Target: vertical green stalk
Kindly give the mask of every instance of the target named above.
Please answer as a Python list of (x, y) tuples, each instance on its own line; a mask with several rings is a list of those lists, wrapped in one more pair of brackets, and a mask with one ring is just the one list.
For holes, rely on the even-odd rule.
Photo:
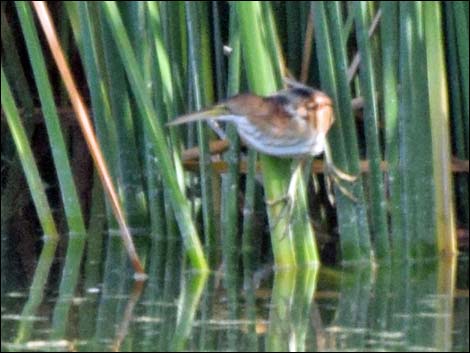
[(382, 59), (383, 64), (382, 79), (383, 84), (382, 89), (383, 95), (385, 130), (385, 159), (388, 164), (388, 180), (390, 195), (391, 238), (392, 249), (397, 250), (402, 248), (401, 241), (404, 231), (402, 213), (401, 209), (402, 205), (401, 194), (401, 177), (399, 169), (399, 131), (398, 98), (398, 54), (399, 50), (398, 41), (398, 3), (394, 1), (383, 1), (381, 4), (382, 17), (381, 22), (381, 29)]
[[(31, 195), (46, 239), (58, 243), (59, 237), (57, 230), (47, 198), (42, 181), (37, 168), (31, 148), (28, 143), (27, 136), (22, 123), (8, 82), (2, 66), (1, 71), (1, 101), (3, 110), (21, 161), (28, 185), (31, 191)], [(53, 251), (51, 255), (53, 258)]]
[[(129, 153), (128, 156), (140, 156), (134, 162), (127, 161), (127, 166), (135, 165), (140, 172), (132, 179), (128, 179), (129, 189), (137, 194), (131, 201), (137, 200), (142, 201), (138, 204), (131, 204), (133, 213), (139, 217), (135, 220), (135, 224), (145, 231), (145, 236), (137, 237), (136, 245), (140, 249), (142, 254), (148, 254), (148, 260), (149, 275), (155, 274), (159, 274), (159, 278), (163, 278), (163, 271), (166, 258), (166, 224), (163, 211), (164, 195), (160, 174), (155, 159), (155, 154), (151, 148), (150, 135), (143, 125), (143, 120), (131, 100), (132, 119), (128, 119), (128, 128), (120, 130), (127, 131), (133, 131), (133, 135), (128, 141), (136, 146), (135, 153)], [(134, 43), (139, 43), (134, 49), (142, 68), (142, 74), (148, 94), (154, 97), (154, 107), (159, 117), (166, 118), (166, 114), (162, 112), (164, 104), (158, 104), (163, 100), (162, 96), (153, 92), (161, 92), (161, 82), (155, 79), (158, 66), (155, 61), (155, 54), (153, 28), (150, 22), (148, 3), (144, 2), (132, 2), (125, 7), (128, 21), (132, 31), (130, 35)], [(125, 83), (126, 94), (129, 95), (128, 87)], [(125, 78), (124, 68), (120, 67), (121, 71)], [(148, 229), (151, 233), (151, 237), (147, 237)], [(142, 199), (142, 189), (146, 191)], [(125, 141), (121, 137), (118, 141)], [(145, 210), (147, 214), (140, 214)]]
[[(224, 59), (224, 55), (223, 40), (221, 31), (222, 17), (221, 18), (217, 2), (212, 2), (212, 7), (211, 5), (213, 16), (212, 23), (213, 29), (214, 47), (215, 73), (216, 95), (218, 99), (222, 98), (224, 95), (226, 85), (226, 81), (227, 77), (225, 75), (226, 71), (226, 67)], [(231, 21), (233, 12), (232, 10), (229, 16), (229, 21)], [(230, 34), (230, 28), (229, 31)]]
[[(16, 92), (21, 92), (17, 98), (20, 103), (20, 105), (25, 111), (26, 116), (33, 114), (34, 104), (30, 88), (23, 67), (18, 63), (21, 63), (20, 55), (17, 48), (15, 39), (7, 16), (5, 15), (4, 6), (1, 7), (1, 41), (3, 49), (3, 53), (2, 62), (7, 71), (8, 76), (11, 71), (11, 76), (16, 78), (11, 82), (13, 91)], [(26, 126), (28, 126), (28, 119), (26, 119)]]
[(242, 240), (243, 263), (244, 267), (244, 279), (251, 278), (256, 268), (255, 253), (255, 247), (257, 242), (255, 232), (254, 234), (255, 226), (255, 214), (256, 196), (257, 152), (249, 149), (246, 162), (247, 167), (244, 197), (243, 213)]
[[(262, 17), (261, 6), (259, 2), (234, 2), (240, 24), (242, 51), (247, 75), (251, 90), (256, 94), (265, 95), (270, 94), (276, 91), (275, 78), (272, 61), (264, 44), (264, 33), (261, 21)], [(283, 233), (289, 226), (286, 219), (279, 219), (284, 205), (278, 204), (272, 207), (268, 206), (268, 214), (271, 224), (278, 223), (272, 231), (271, 237), (276, 266), (296, 266), (296, 261), (292, 238)], [(288, 164), (276, 158), (262, 155), (261, 160), (266, 199), (275, 200), (283, 197), (287, 189)]]
[(367, 3), (363, 2), (357, 2), (354, 6), (357, 39), (359, 50), (361, 56), (360, 71), (360, 84), (365, 103), (364, 110), (365, 132), (367, 152), (370, 171), (369, 178), (370, 197), (371, 203), (370, 207), (371, 231), (375, 236), (376, 245), (380, 257), (384, 257), (388, 250), (387, 204), (385, 198), (385, 194), (383, 178), (383, 174), (381, 170), (382, 155), (379, 140), (377, 94), (375, 69), (373, 65), (373, 55), (368, 33), (368, 24), (366, 23), (367, 13)]
[[(452, 121), (452, 134), (456, 157), (462, 160), (468, 159), (468, 122), (469, 117), (464, 112), (464, 98), (460, 88), (462, 79), (458, 62), (459, 60), (457, 49), (458, 37), (462, 35), (466, 31), (457, 30), (454, 18), (454, 2), (450, 3), (445, 3), (447, 56), (449, 75), (449, 92), (451, 100), (450, 104)], [(463, 173), (455, 175), (457, 204), (456, 208), (463, 224), (468, 228), (469, 224), (469, 201), (468, 176)], [(468, 43), (466, 43), (467, 48), (468, 53)], [(465, 128), (465, 121), (467, 124)]]
[(458, 56), (459, 66), (461, 74), (459, 75), (462, 94), (464, 115), (464, 123), (465, 127), (464, 131), (466, 134), (467, 158), (469, 151), (469, 73), (469, 19), (468, 15), (469, 11), (469, 4), (465, 1), (456, 1), (452, 3), (454, 12), (455, 24), (457, 35), (456, 37), (457, 41)]
[[(329, 31), (324, 2), (316, 2), (311, 6), (314, 6), (314, 19), (317, 57), (319, 65), (320, 78), (322, 83), (322, 89), (330, 95), (338, 108), (338, 92), (336, 72), (333, 57), (333, 53), (331, 45), (332, 40)], [(338, 221), (341, 236), (340, 243), (341, 241), (342, 258), (344, 262), (358, 261), (364, 256), (370, 256), (362, 253), (359, 241), (360, 237), (357, 221), (357, 216), (354, 202), (347, 197), (335, 186), (335, 191), (337, 207)], [(328, 138), (335, 165), (346, 172), (350, 172), (347, 168), (347, 161), (346, 154), (341, 126), (342, 117), (338, 117), (338, 109), (336, 112), (337, 119), (328, 133)]]
[[(119, 198), (127, 212), (127, 200), (121, 192), (126, 188), (122, 184), (121, 162), (119, 156), (117, 125), (112, 117), (110, 100), (114, 95), (115, 91), (109, 89), (110, 80), (106, 80), (106, 68), (113, 65), (109, 70), (113, 73), (113, 78), (119, 80), (123, 73), (116, 58), (117, 49), (113, 46), (109, 29), (100, 16), (98, 4), (70, 2), (65, 6), (68, 15), (83, 64), (90, 95), (92, 116), (97, 137), (100, 142), (100, 148), (105, 159), (114, 184), (119, 193)], [(110, 237), (104, 257), (105, 269), (114, 268), (118, 259), (122, 262), (122, 244), (114, 237)], [(105, 202), (106, 209), (107, 225), (111, 229), (118, 226), (110, 206), (110, 202)], [(130, 113), (123, 110), (116, 113), (122, 115)], [(125, 94), (119, 102), (126, 103)], [(113, 58), (111, 62), (107, 61), (109, 57)], [(107, 95), (111, 92), (111, 96)]]
[(17, 8), (26, 42), (27, 48), (40, 98), (50, 141), (52, 153), (57, 173), (69, 230), (72, 235), (83, 237), (86, 232), (80, 204), (72, 174), (71, 168), (67, 153), (67, 148), (62, 133), (57, 112), (54, 101), (53, 92), (47, 75), (47, 71), (44, 58), (40, 49), (39, 39), (34, 24), (31, 11), (29, 4), (18, 2)]
[[(180, 73), (184, 72), (186, 61), (180, 62), (186, 59), (186, 29), (183, 2), (148, 2), (150, 25), (152, 29), (151, 37), (154, 41), (155, 71), (154, 76), (155, 94), (153, 94), (155, 108), (160, 120), (165, 122), (174, 117), (182, 110), (182, 97), (181, 88), (183, 78)], [(151, 167), (148, 171), (149, 175), (149, 180), (155, 176), (158, 176), (158, 183), (162, 189), (163, 195), (162, 203), (166, 228), (158, 230), (159, 239), (164, 237), (165, 243), (155, 244), (159, 246), (164, 245), (164, 252), (166, 259), (162, 263), (165, 267), (165, 276), (176, 274), (182, 266), (176, 264), (181, 261), (181, 245), (178, 240), (179, 234), (173, 210), (169, 203), (169, 195), (162, 182), (155, 151), (152, 147), (152, 155), (149, 161)], [(181, 135), (177, 129), (170, 129), (168, 132), (173, 154), (174, 165), (180, 188), (185, 188), (185, 175), (181, 161), (180, 152), (183, 145)], [(147, 133), (147, 139), (151, 142), (151, 136)], [(180, 48), (185, 49), (183, 54)]]
[(48, 76), (44, 57), (41, 51), (41, 47), (29, 4), (25, 3), (17, 3), (18, 14), (20, 19), (35, 80), (39, 95), (44, 116), (56, 172), (58, 179), (69, 232), (69, 239), (60, 288), (60, 295), (73, 295), (79, 275), (81, 262), (85, 244), (86, 229), (82, 213), (80, 202), (73, 177), (70, 163), (67, 152), (68, 148), (63, 137), (54, 99), (54, 94)]
[(427, 66), (432, 141), (434, 190), (437, 237), (437, 245), (439, 253), (450, 255), (456, 253), (455, 215), (451, 165), (450, 128), (448, 105), (446, 66), (444, 52), (440, 3), (424, 3), (424, 19), (426, 47), (426, 52), (428, 61)]
[[(310, 221), (308, 214), (308, 206), (305, 179), (300, 177), (294, 198), (296, 205), (291, 222), (292, 227), (294, 246), (296, 257), (296, 263), (299, 265), (311, 265), (320, 263), (317, 247), (314, 236), (313, 228), (309, 225)], [(282, 85), (282, 74), (286, 74), (285, 70), (282, 50), (281, 50), (279, 38), (275, 24), (272, 6), (268, 1), (262, 4), (262, 11), (267, 45), (270, 56), (273, 60), (273, 70), (276, 76), (276, 86)], [(298, 36), (297, 40), (303, 44), (302, 40)], [(301, 26), (305, 28), (305, 23)], [(291, 174), (290, 178), (294, 177)], [(296, 236), (301, 234), (303, 236)]]
[[(189, 73), (191, 77), (192, 91), (194, 99), (195, 110), (201, 110), (203, 106), (213, 100), (213, 94), (212, 89), (208, 89), (212, 83), (207, 73), (209, 71), (207, 59), (210, 52), (209, 48), (203, 46), (203, 37), (207, 37), (206, 33), (202, 29), (203, 18), (208, 16), (201, 16), (198, 8), (198, 4), (186, 1), (185, 4), (188, 36), (189, 64)], [(200, 178), (205, 245), (208, 251), (214, 254), (216, 241), (215, 234), (215, 222), (213, 202), (212, 175), (213, 174), (211, 164), (209, 146), (209, 138), (206, 123), (199, 120), (197, 124), (199, 150), (200, 154), (199, 161)]]
[[(426, 44), (422, 39), (425, 34), (422, 2), (414, 2), (411, 13), (413, 25), (413, 52), (411, 57), (412, 77), (412, 115), (415, 119), (409, 119), (413, 142), (410, 146), (413, 151), (411, 156), (413, 160), (412, 165), (408, 166), (407, 171), (413, 171), (417, 195), (414, 195), (416, 211), (416, 236), (413, 240), (412, 254), (418, 258), (427, 258), (436, 254), (436, 248), (434, 207), (435, 203), (434, 194), (435, 185), (434, 180), (430, 177), (433, 173), (433, 159), (428, 157), (433, 154), (432, 147), (429, 103), (427, 63)], [(437, 21), (434, 25), (441, 28), (441, 23)]]
[[(264, 22), (263, 20), (265, 31), (265, 42), (272, 60), (273, 65), (273, 69), (276, 80), (275, 84), (277, 88), (283, 85), (283, 79), (282, 75), (285, 75), (285, 65), (281, 46), (278, 33), (278, 28), (275, 21), (274, 16), (272, 9), (272, 3), (268, 2), (261, 2), (261, 6)], [(297, 37), (297, 41), (301, 40)]]
[[(371, 246), (369, 226), (369, 222), (367, 216), (367, 205), (364, 194), (363, 180), (360, 167), (360, 158), (357, 135), (354, 117), (351, 104), (352, 99), (347, 74), (348, 56), (346, 48), (346, 42), (344, 38), (344, 31), (341, 19), (342, 18), (340, 2), (327, 2), (325, 6), (328, 14), (331, 37), (336, 39), (331, 42), (337, 89), (337, 109), (338, 113), (336, 117), (338, 128), (341, 128), (345, 151), (347, 158), (348, 172), (352, 175), (358, 176), (357, 180), (351, 187), (352, 192), (357, 200), (355, 207), (359, 246), (363, 257), (368, 257), (371, 252)], [(341, 237), (349, 237), (345, 233)], [(377, 257), (383, 257), (382, 252)]]
[[(119, 162), (118, 158), (116, 128), (114, 121), (110, 117), (110, 112), (109, 103), (105, 98), (105, 94), (103, 88), (103, 80), (100, 69), (100, 62), (95, 61), (101, 57), (97, 52), (96, 54), (98, 43), (93, 36), (95, 30), (85, 24), (88, 22), (90, 24), (95, 21), (82, 18), (80, 25), (79, 4), (75, 2), (68, 2), (65, 7), (71, 24), (73, 33), (84, 65), (88, 85), (90, 89), (91, 107), (95, 130), (99, 141), (108, 141), (100, 145), (102, 151), (110, 170), (113, 180), (121, 180), (118, 177), (118, 168)], [(93, 5), (87, 4), (88, 14), (93, 14)], [(102, 29), (99, 25), (96, 29), (102, 32), (110, 32)], [(109, 37), (102, 39), (104, 43), (108, 43), (107, 39)], [(86, 38), (82, 37), (86, 34)]]
[[(155, 109), (160, 120), (165, 122), (175, 117), (182, 108), (182, 102), (178, 90), (182, 79), (179, 73), (184, 63), (178, 62), (185, 56), (177, 49), (184, 46), (186, 31), (184, 12), (184, 3), (168, 3), (148, 2), (149, 24), (151, 28), (150, 36), (154, 42), (154, 78), (153, 88)], [(181, 247), (177, 240), (178, 232), (172, 208), (168, 206), (169, 192), (164, 192), (160, 172), (156, 163), (155, 152), (152, 148), (152, 154), (148, 162), (148, 180), (157, 179), (152, 182), (163, 193), (163, 198), (158, 201), (154, 198), (150, 202), (155, 203), (153, 210), (162, 209), (164, 217), (157, 222), (167, 227), (159, 229), (157, 224), (153, 225), (155, 235), (157, 235), (155, 246), (158, 247), (157, 251), (162, 254), (166, 254), (166, 269), (172, 273), (175, 262), (180, 260), (179, 252)], [(177, 129), (170, 129), (168, 133), (170, 142), (172, 146), (172, 155), (180, 188), (185, 188), (185, 175), (181, 161), (180, 152), (183, 146), (181, 135)], [(151, 141), (151, 135), (147, 133), (147, 139)], [(183, 11), (180, 17), (180, 7)], [(161, 207), (157, 204), (161, 202)]]
[[(209, 21), (210, 15), (210, 9), (207, 3), (200, 1), (193, 11), (193, 15), (197, 15), (199, 17), (193, 18), (195, 27), (193, 27), (193, 31), (197, 29), (198, 40), (193, 43), (199, 45), (198, 49), (195, 53), (201, 55), (194, 60), (199, 63), (202, 102), (205, 105), (209, 105), (214, 103), (214, 84), (213, 75), (214, 69), (212, 65), (213, 58), (211, 54), (214, 49), (212, 46), (211, 35), (210, 37), (211, 30)], [(190, 38), (188, 32), (188, 41)], [(190, 47), (189, 51), (188, 55), (190, 55)], [(190, 1), (186, 3), (191, 3)]]
[[(223, 246), (222, 250), (226, 267), (227, 288), (232, 293), (231, 302), (237, 303), (236, 297), (238, 294), (238, 285), (240, 277), (239, 272), (239, 258), (240, 254), (239, 239), (239, 212), (238, 203), (240, 188), (239, 189), (240, 177), (239, 173), (240, 151), (240, 140), (236, 128), (233, 124), (228, 124), (226, 131), (230, 146), (229, 150), (225, 153), (224, 158), (228, 165), (228, 170), (227, 174), (222, 176), (223, 180), (222, 187), (222, 210), (221, 227), (223, 239)], [(232, 50), (228, 62), (227, 95), (232, 96), (236, 94), (240, 88), (240, 73), (241, 63), (240, 34), (238, 21), (235, 10), (232, 6), (230, 12), (229, 37), (229, 44)]]
[(297, 264), (301, 266), (315, 266), (321, 263), (312, 227), (310, 225), (310, 220), (308, 217), (308, 203), (306, 183), (304, 177), (299, 177), (299, 184), (296, 191), (295, 202), (297, 203), (292, 216), (292, 224), (294, 239), (294, 246)]
[[(5, 13), (5, 7), (2, 3), (1, 12), (1, 41), (3, 50), (2, 63), (6, 70), (6, 75), (15, 78), (11, 83), (13, 92), (21, 92), (17, 97), (19, 104), (23, 109), (23, 120), (28, 139), (35, 130), (31, 128), (32, 124), (32, 117), (34, 110), (34, 104), (30, 89), (25, 75), (24, 68), (17, 64), (21, 62), (16, 43), (9, 22)], [(10, 138), (2, 134), (2, 158), (12, 161), (10, 166), (2, 176), (2, 203), (1, 216), (1, 226), (2, 232), (6, 232), (6, 225), (15, 211), (14, 207), (6, 207), (6, 205), (13, 205), (20, 190), (22, 184), (18, 182), (17, 176), (22, 173), (22, 167), (15, 151), (14, 143), (5, 142)], [(6, 247), (2, 247), (2, 253), (6, 251)], [(2, 267), (2, 273), (7, 270)], [(6, 239), (2, 236), (2, 241)]]
[[(433, 256), (436, 252), (435, 239), (435, 209), (434, 190), (437, 185), (435, 180), (429, 176), (433, 174), (433, 162), (429, 156), (433, 154), (432, 149), (429, 114), (428, 73), (426, 69), (429, 65), (426, 53), (426, 46), (422, 39), (425, 33), (423, 25), (422, 3), (400, 3), (400, 56), (399, 63), (400, 91), (399, 114), (400, 118), (398, 127), (400, 139), (400, 168), (402, 193), (401, 197), (403, 222), (405, 231), (401, 250), (401, 254), (408, 257), (417, 258)], [(440, 26), (436, 21), (435, 26)]]
[[(163, 27), (165, 32), (165, 41), (168, 51), (170, 60), (174, 65), (171, 66), (175, 89), (175, 98), (181, 109), (183, 106), (184, 101), (183, 96), (189, 86), (188, 79), (188, 50), (187, 27), (185, 12), (185, 5), (183, 1), (178, 1), (176, 2), (163, 2), (159, 3), (161, 9), (162, 9), (162, 19), (167, 25)], [(164, 8), (167, 12), (163, 12)]]
[(300, 54), (302, 51), (302, 37), (305, 30), (301, 18), (307, 13), (303, 13), (303, 7), (300, 2), (296, 1), (292, 2), (287, 1), (284, 4), (286, 12), (286, 36), (287, 41), (286, 52), (287, 66), (291, 69), (294, 76), (299, 78), (302, 57)]
[(127, 76), (132, 90), (136, 99), (137, 106), (144, 120), (144, 125), (150, 133), (155, 146), (163, 181), (166, 188), (170, 196), (170, 201), (174, 211), (186, 248), (189, 258), (193, 267), (200, 270), (207, 270), (207, 265), (197, 233), (191, 217), (190, 205), (178, 183), (171, 159), (171, 154), (168, 147), (161, 122), (155, 119), (156, 114), (150, 98), (145, 88), (142, 84), (142, 76), (127, 34), (123, 29), (123, 25), (116, 2), (107, 2), (102, 4), (106, 18), (110, 26), (113, 37), (117, 45), (121, 59), (126, 69)]
[(399, 140), (399, 167), (401, 178), (401, 207), (404, 229), (402, 235), (402, 239), (396, 241), (396, 256), (411, 257), (411, 240), (414, 236), (416, 213), (416, 209), (412, 204), (413, 199), (412, 197), (416, 192), (411, 173), (407, 171), (407, 167), (412, 167), (410, 146), (413, 142), (409, 126), (410, 120), (408, 117), (412, 116), (412, 70), (411, 66), (412, 40), (411, 36), (412, 30), (412, 23), (410, 17), (408, 3), (400, 3), (399, 8), (399, 29), (400, 33), (399, 42), (400, 46), (399, 51), (399, 82), (400, 86), (399, 107), (399, 122), (398, 126)]
[[(125, 188), (120, 184), (122, 180), (119, 167), (120, 166), (119, 151), (117, 140), (116, 124), (110, 113), (110, 105), (107, 94), (109, 90), (105, 84), (104, 63), (104, 53), (108, 48), (103, 48), (102, 42), (108, 44), (112, 41), (106, 40), (106, 33), (110, 39), (109, 29), (103, 28), (96, 4), (71, 2), (65, 5), (76, 42), (81, 56), (90, 93), (92, 114), (97, 137), (100, 142), (100, 149), (104, 157), (117, 190), (121, 191)], [(116, 267), (117, 262), (123, 269), (128, 264), (124, 262), (122, 242), (116, 237), (110, 236), (107, 243), (104, 268), (105, 274)], [(117, 221), (113, 214), (110, 203), (106, 201), (107, 226), (111, 229), (117, 228)], [(120, 200), (124, 199), (120, 193)], [(116, 77), (119, 71), (115, 71)], [(125, 199), (122, 204), (126, 205)], [(94, 244), (89, 244), (90, 248)]]
[(28, 340), (28, 328), (31, 324), (30, 317), (35, 314), (44, 292), (44, 287), (46, 283), (54, 257), (59, 238), (57, 230), (38, 169), (31, 148), (28, 143), (27, 135), (21, 122), (17, 108), (14, 101), (13, 96), (2, 65), (1, 70), (1, 104), (22, 165), (35, 207), (44, 235), (44, 241), (31, 287), (31, 297), (23, 309), (22, 316), (28, 319), (25, 325), (23, 321), (17, 331), (17, 341), (24, 342)]
[[(97, 70), (97, 78), (89, 78), (89, 82), (99, 83), (99, 86), (89, 88), (95, 96), (94, 104), (99, 104), (99, 98), (107, 109), (103, 112), (109, 116), (101, 116), (101, 119), (106, 119), (106, 124), (111, 132), (114, 128), (116, 140), (114, 140), (118, 161), (116, 168), (117, 182), (120, 187), (121, 199), (126, 210), (126, 214), (130, 225), (134, 227), (143, 227), (147, 222), (147, 203), (143, 193), (142, 167), (140, 161), (145, 158), (146, 146), (142, 141), (144, 140), (138, 113), (134, 111), (131, 98), (126, 80), (124, 68), (122, 66), (115, 43), (111, 39), (111, 32), (103, 19), (98, 16), (99, 8), (97, 4), (88, 4), (89, 22), (85, 22), (86, 14), (80, 15), (80, 21), (84, 40), (86, 36), (86, 31), (91, 31), (88, 47), (89, 53), (86, 55), (93, 55), (93, 64), (97, 67), (91, 70)], [(145, 40), (145, 31), (130, 24), (138, 23), (143, 27), (142, 3), (132, 6), (124, 7), (127, 21), (126, 26), (132, 29), (133, 43), (140, 43), (135, 47), (142, 64), (150, 47)], [(148, 83), (148, 78), (144, 73), (144, 77)], [(144, 66), (143, 72), (149, 69)], [(97, 112), (102, 108), (96, 107)], [(139, 17), (133, 20), (133, 16)], [(83, 7), (81, 2), (79, 8)]]

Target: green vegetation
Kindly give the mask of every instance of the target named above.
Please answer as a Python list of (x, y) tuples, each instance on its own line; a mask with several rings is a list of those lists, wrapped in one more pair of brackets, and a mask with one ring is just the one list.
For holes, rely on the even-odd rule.
[[(297, 267), (335, 261), (345, 263), (421, 259), (457, 253), (457, 226), (468, 229), (468, 2), (434, 2), (212, 2), (67, 2), (53, 8), (52, 16), (76, 82), (90, 110), (98, 141), (138, 252), (148, 273), (154, 267), (170, 270), (175, 261), (187, 262), (186, 266), (200, 271), (218, 268), (223, 261), (235, 284), (240, 285), (240, 263), (247, 274), (269, 258), (264, 250), (271, 249), (276, 267)], [(32, 203), (36, 213), (27, 222), (38, 220), (46, 239), (55, 244), (47, 248), (49, 266), (40, 266), (46, 278), (57, 244), (67, 245), (61, 288), (74, 290), (84, 255), (88, 259), (85, 271), (92, 277), (101, 267), (128, 269), (110, 201), (103, 202), (104, 189), (87, 153), (67, 95), (30, 2), (1, 3), (2, 30), (2, 233), (9, 234), (12, 222), (18, 221), (21, 209)], [(205, 122), (169, 129), (164, 125), (179, 115), (199, 110), (244, 90), (265, 96), (283, 88), (283, 78), (290, 75), (326, 92), (335, 101), (335, 122), (327, 137), (335, 166), (359, 179), (353, 184), (333, 184), (334, 208), (326, 201), (331, 194), (323, 175), (321, 159), (307, 162), (294, 199), (292, 218), (283, 217), (285, 204), (268, 205), (265, 201), (279, 199), (286, 193), (291, 175), (291, 161), (245, 151), (233, 126), (226, 126), (227, 151), (214, 153), (216, 136)], [(196, 147), (197, 160), (185, 157)], [(2, 258), (6, 251), (2, 235)]]

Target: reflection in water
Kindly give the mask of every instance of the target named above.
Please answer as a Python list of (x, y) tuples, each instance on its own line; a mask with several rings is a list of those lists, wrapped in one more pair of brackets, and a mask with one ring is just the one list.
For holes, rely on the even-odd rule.
[(468, 350), (468, 260), (461, 260), (458, 274), (467, 277), (459, 282), (457, 292), (455, 263), (442, 261), (372, 268), (367, 267), (338, 270), (324, 268), (276, 272), (263, 279), (259, 288), (245, 278), (244, 289), (234, 296), (226, 287), (234, 281), (219, 281), (216, 277), (178, 271), (182, 276), (152, 276), (138, 289), (131, 277), (124, 276), (115, 269), (106, 275), (102, 284), (93, 286), (93, 291), (81, 286), (82, 296), (55, 298), (49, 290), (43, 299), (35, 294), (28, 298), (12, 290), (5, 292), (2, 298), (2, 350), (144, 351), (219, 350), (242, 351), (288, 351), (371, 350), (400, 351), (430, 350), (449, 351)]

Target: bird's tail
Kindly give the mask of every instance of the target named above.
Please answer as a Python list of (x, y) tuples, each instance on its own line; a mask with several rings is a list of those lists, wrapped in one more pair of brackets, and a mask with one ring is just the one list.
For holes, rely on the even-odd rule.
[(216, 119), (219, 117), (227, 114), (227, 110), (225, 106), (220, 104), (209, 109), (189, 114), (181, 116), (167, 123), (166, 126), (173, 126), (203, 120)]

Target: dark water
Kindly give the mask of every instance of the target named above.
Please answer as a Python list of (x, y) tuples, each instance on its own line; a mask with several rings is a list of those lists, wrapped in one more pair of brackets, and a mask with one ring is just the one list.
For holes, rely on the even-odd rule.
[(88, 278), (80, 283), (75, 296), (59, 295), (58, 288), (49, 288), (45, 291), (17, 289), (10, 279), (2, 287), (1, 310), (1, 351), (209, 351), (464, 351), (469, 351), (469, 315), (468, 258), (461, 258), (457, 261), (428, 262), (405, 265), (336, 269), (326, 268), (276, 272), (264, 269), (244, 281), (214, 273), (204, 275), (168, 270), (163, 274), (151, 274), (146, 282), (137, 285), (121, 268), (110, 269), (99, 283)]

